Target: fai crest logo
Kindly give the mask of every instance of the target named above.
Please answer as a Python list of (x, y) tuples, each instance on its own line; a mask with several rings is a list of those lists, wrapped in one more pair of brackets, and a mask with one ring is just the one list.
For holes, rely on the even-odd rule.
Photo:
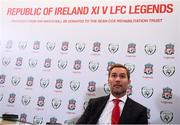
[(111, 93), (110, 92), (110, 88), (108, 84), (106, 84), (108, 83), (104, 84), (104, 92), (107, 94)]
[(80, 70), (81, 68), (81, 60), (75, 60), (74, 65), (74, 69), (76, 70)]
[(92, 81), (91, 81), (87, 84), (89, 84), (88, 87), (88, 91), (90, 92), (94, 92), (96, 89), (96, 82)]
[(75, 49), (76, 47), (77, 52), (82, 52), (85, 48), (85, 43), (76, 43)]
[(23, 113), (21, 114), (20, 115), (20, 122), (25, 123), (27, 118), (27, 114)]
[(119, 44), (113, 43), (111, 43), (108, 45), (108, 49), (110, 53), (116, 53), (117, 52), (119, 48)]
[(147, 63), (149, 64), (145, 64), (144, 73), (147, 75), (152, 75), (153, 73), (153, 64)]
[(13, 41), (12, 40), (8, 40), (6, 43), (6, 48), (8, 49), (12, 48)]
[(100, 50), (101, 43), (99, 42), (94, 42), (93, 45), (93, 51), (95, 52), (99, 52)]
[(40, 85), (42, 88), (46, 88), (49, 84), (50, 80), (49, 79), (41, 78), (40, 81)]
[(0, 84), (4, 84), (5, 82), (6, 75), (2, 74), (1, 76), (0, 74)]
[(16, 60), (16, 66), (22, 66), (23, 57), (22, 59), (22, 57), (18, 57)]
[(69, 99), (68, 109), (71, 110), (75, 110), (76, 106), (76, 100), (72, 99), (70, 101)]
[(43, 122), (43, 117), (38, 116), (34, 116), (33, 121), (33, 125), (41, 125)]
[(9, 96), (8, 102), (12, 104), (16, 101), (15, 100), (16, 94), (14, 93), (10, 93)]
[(174, 45), (170, 43), (171, 44), (166, 44), (165, 47), (165, 54), (168, 55), (173, 55), (174, 53)]
[(25, 106), (29, 104), (31, 100), (31, 97), (26, 95), (22, 96), (22, 97), (21, 101), (24, 106), (25, 104)]
[(57, 89), (61, 89), (63, 86), (63, 80), (61, 79), (57, 79), (56, 81), (55, 88)]
[(59, 108), (61, 104), (61, 100), (57, 98), (53, 98), (52, 100), (52, 104), (51, 102), (53, 108), (56, 109), (58, 109)]
[(89, 69), (94, 72), (99, 68), (99, 63), (98, 62), (90, 61), (89, 64)]
[(27, 46), (27, 44), (24, 40), (23, 42), (19, 42), (18, 47), (20, 48), (18, 49), (24, 50)]
[(33, 48), (34, 50), (38, 50), (40, 47), (40, 41), (34, 41)]
[(132, 95), (132, 85), (129, 85), (127, 91), (126, 92), (128, 96)]
[(49, 58), (45, 59), (44, 67), (46, 68), (50, 68), (51, 66), (51, 60), (52, 59)]
[(160, 117), (163, 122), (167, 124), (171, 122), (173, 118), (173, 113), (169, 111), (165, 110), (166, 111), (161, 111), (160, 113)]
[(79, 89), (80, 85), (80, 82), (78, 81), (72, 81), (71, 80), (70, 85), (71, 90), (75, 91)]
[(135, 65), (133, 64), (127, 63), (123, 65), (128, 69), (130, 73), (133, 73), (135, 69)]
[(39, 96), (38, 99), (37, 104), (39, 107), (43, 107), (45, 103), (45, 97), (43, 96)]
[(127, 52), (130, 54), (134, 54), (136, 51), (136, 44), (134, 43), (129, 43), (128, 45)]
[(11, 60), (11, 58), (9, 57), (3, 57), (2, 59), (2, 63), (4, 66), (8, 66), (10, 64)]
[(21, 78), (16, 76), (13, 76), (11, 80), (12, 85), (17, 86), (20, 82)]
[(64, 125), (75, 125), (75, 122), (71, 120), (65, 120), (64, 123)]
[(153, 90), (154, 92), (153, 88), (149, 87), (142, 87), (141, 91), (142, 95), (146, 98), (150, 98), (153, 94)]
[(3, 97), (3, 93), (0, 93), (0, 101), (2, 101)]
[(85, 101), (83, 105), (83, 109), (85, 110), (86, 109), (88, 105), (88, 101)]
[(162, 98), (167, 99), (167, 100), (172, 99), (172, 89), (168, 87), (164, 88), (163, 87), (163, 91)]
[(63, 51), (67, 51), (68, 50), (69, 42), (65, 41), (63, 42), (62, 43), (61, 50)]
[(111, 61), (108, 62), (107, 71), (110, 71), (108, 70), (112, 67), (111, 66), (115, 64), (115, 62)]
[(50, 51), (54, 50), (56, 43), (51, 42), (47, 42), (46, 47), (48, 51)]
[(68, 60), (58, 60), (58, 67), (62, 70), (66, 68), (68, 62), (66, 61)]
[(156, 45), (152, 45), (146, 44), (144, 48), (146, 53), (149, 55), (153, 55), (155, 53), (156, 49)]
[(26, 85), (30, 87), (31, 86), (33, 85), (34, 78), (31, 76), (27, 78), (27, 80)]
[(168, 65), (164, 65), (163, 67), (163, 71), (164, 75), (168, 77), (172, 76), (175, 72), (175, 67), (173, 66)]
[(30, 60), (29, 58), (29, 63), (28, 63), (30, 68), (34, 68), (37, 64), (37, 61), (39, 60), (35, 59), (31, 58)]

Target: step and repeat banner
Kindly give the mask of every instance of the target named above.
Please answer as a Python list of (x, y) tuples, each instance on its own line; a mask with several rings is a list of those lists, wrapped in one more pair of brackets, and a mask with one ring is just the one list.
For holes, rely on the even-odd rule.
[(5, 113), (18, 114), (20, 121), (38, 124), (44, 124), (48, 122), (66, 124), (74, 124), (81, 115), (86, 107), (89, 99), (109, 94), (109, 89), (107, 81), (109, 67), (115, 63), (120, 63), (126, 66), (131, 72), (131, 84), (127, 92), (128, 96), (140, 103), (144, 105), (148, 108), (148, 117), (149, 123), (156, 124), (162, 124), (166, 123), (173, 124), (180, 123), (179, 117), (180, 113), (178, 106), (180, 105), (179, 76), (180, 70), (178, 65), (180, 56), (178, 51), (180, 36), (180, 26), (179, 11), (180, 1), (163, 0), (139, 1), (139, 2), (127, 0), (115, 1), (96, 0), (92, 1), (85, 0), (79, 0), (75, 2), (61, 1), (57, 0), (35, 1), (16, 0), (12, 1), (6, 0), (1, 0), (1, 17), (0, 61), (0, 116)]

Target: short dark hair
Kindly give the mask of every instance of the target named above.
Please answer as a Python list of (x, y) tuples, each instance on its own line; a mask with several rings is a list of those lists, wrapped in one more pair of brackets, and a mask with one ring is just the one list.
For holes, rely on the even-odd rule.
[(110, 68), (108, 73), (108, 77), (110, 77), (111, 71), (115, 68), (124, 68), (126, 70), (127, 74), (128, 80), (130, 79), (130, 73), (128, 69), (126, 69), (128, 68), (121, 64), (113, 64)]

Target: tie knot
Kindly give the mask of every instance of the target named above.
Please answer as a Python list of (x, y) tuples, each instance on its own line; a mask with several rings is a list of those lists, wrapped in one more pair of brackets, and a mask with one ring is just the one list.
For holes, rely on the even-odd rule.
[(119, 101), (119, 99), (113, 99), (114, 104), (117, 104), (115, 105), (119, 104), (120, 99)]

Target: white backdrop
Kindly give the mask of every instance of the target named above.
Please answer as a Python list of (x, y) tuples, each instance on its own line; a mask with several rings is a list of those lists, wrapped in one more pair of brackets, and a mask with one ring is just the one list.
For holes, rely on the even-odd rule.
[[(107, 74), (108, 66), (114, 63), (121, 63), (127, 66), (131, 71), (131, 78), (132, 82), (128, 93), (130, 97), (144, 105), (149, 109), (149, 123), (180, 123), (179, 116), (180, 112), (177, 106), (180, 104), (180, 95), (178, 82), (180, 79), (178, 78), (179, 70), (178, 64), (180, 55), (178, 51), (180, 27), (179, 12), (180, 3), (176, 1), (142, 1), (138, 4), (134, 1), (84, 1), (69, 2), (57, 1), (48, 1), (43, 2), (37, 1), (23, 1), (17, 0), (12, 2), (3, 0), (1, 3), (1, 46), (0, 83), (0, 116), (4, 113), (14, 113), (19, 115), (21, 121), (36, 123), (56, 122), (64, 124), (73, 123), (78, 119), (83, 112), (89, 99), (108, 94), (109, 90), (107, 84)], [(82, 13), (78, 12), (78, 8), (82, 9)]]

